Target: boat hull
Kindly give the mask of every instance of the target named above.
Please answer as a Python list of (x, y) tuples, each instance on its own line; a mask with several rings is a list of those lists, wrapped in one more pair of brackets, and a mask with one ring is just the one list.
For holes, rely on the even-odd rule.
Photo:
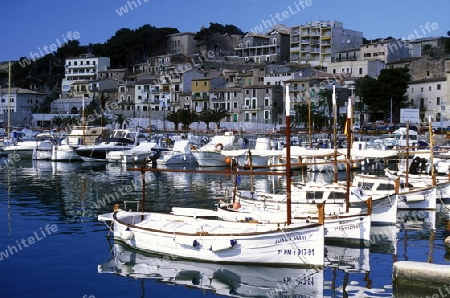
[(216, 152), (210, 151), (204, 151), (194, 150), (193, 149), (192, 154), (200, 167), (229, 167), (231, 163), (226, 161), (230, 161), (224, 156), (218, 151)]
[[(220, 263), (259, 264), (274, 265), (305, 266), (323, 266), (324, 247), (323, 226), (318, 224), (300, 225), (294, 225), (286, 227), (279, 226), (279, 230), (274, 229), (274, 225), (264, 225), (258, 224), (226, 222), (226, 229), (223, 221), (204, 220), (156, 213), (122, 212), (114, 212), (114, 238), (135, 249), (159, 254), (175, 256), (185, 259), (198, 260)], [(247, 229), (246, 232), (235, 232), (243, 229)]]

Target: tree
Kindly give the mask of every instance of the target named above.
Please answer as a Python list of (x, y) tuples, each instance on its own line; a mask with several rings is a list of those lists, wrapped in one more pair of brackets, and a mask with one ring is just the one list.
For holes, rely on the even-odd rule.
[[(407, 97), (405, 96), (410, 78), (409, 72), (407, 68), (395, 68), (393, 69), (383, 69), (377, 79), (367, 76), (355, 82), (355, 94), (361, 97), (362, 102), (367, 106), (370, 113), (377, 119), (382, 119), (385, 121), (391, 120), (389, 121), (399, 122), (400, 109), (408, 107)], [(393, 119), (390, 119), (391, 103), (392, 100), (392, 109)]]
[(209, 124), (212, 122), (216, 124), (217, 129), (220, 129), (220, 121), (224, 118), (229, 117), (230, 115), (227, 110), (221, 109), (215, 109), (217, 110), (210, 109), (206, 109), (208, 110), (203, 110), (199, 113), (198, 117), (198, 121), (199, 120), (206, 123), (207, 129), (208, 131), (209, 129)]
[(173, 122), (175, 127), (175, 130), (178, 131), (178, 129), (180, 121), (180, 114), (178, 109), (177, 111), (173, 111), (169, 112), (166, 116), (166, 120), (170, 122)]
[[(318, 94), (319, 98), (318, 105), (318, 109), (315, 114), (315, 118), (320, 118), (321, 121), (317, 121), (320, 119), (316, 119), (315, 123), (319, 124), (319, 123), (323, 122), (323, 118), (325, 118), (324, 124), (325, 126), (327, 122), (326, 119), (331, 119), (334, 115), (333, 116), (333, 111), (334, 107), (333, 106), (332, 97), (333, 93), (331, 89), (328, 88), (320, 89), (320, 90)], [(323, 115), (321, 116), (323, 117), (318, 117), (319, 114)], [(328, 115), (326, 115), (326, 112), (328, 112)]]
[(292, 125), (293, 127), (297, 127), (303, 124), (306, 127), (308, 127), (308, 122), (309, 118), (308, 113), (309, 115), (309, 109), (307, 104), (296, 104), (295, 106), (294, 104), (295, 117), (293, 122), (292, 120)]
[(125, 123), (126, 120), (128, 120), (128, 117), (123, 114), (115, 114), (114, 117), (114, 122), (118, 123), (120, 128), (122, 128), (124, 123)]
[(195, 111), (188, 109), (180, 109), (182, 110), (178, 110), (179, 114), (180, 123), (182, 124), (182, 130), (189, 130), (190, 125), (198, 120), (198, 115)]
[(54, 116), (51, 120), (52, 125), (58, 127), (56, 128), (60, 128), (63, 124), (67, 122), (67, 117), (59, 115), (58, 116)]

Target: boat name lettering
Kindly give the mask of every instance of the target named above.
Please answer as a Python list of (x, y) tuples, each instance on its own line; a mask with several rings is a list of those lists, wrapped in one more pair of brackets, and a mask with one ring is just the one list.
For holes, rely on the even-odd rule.
[(353, 224), (344, 226), (338, 227), (336, 227), (335, 230), (347, 230), (358, 229), (362, 228), (361, 225), (362, 224)]
[(312, 276), (305, 276), (303, 277), (283, 277), (278, 280), (278, 282), (286, 284), (305, 285), (314, 285), (314, 277)]
[(289, 255), (308, 256), (314, 256), (314, 249), (306, 248), (300, 248), (296, 249), (281, 249), (277, 251), (278, 253), (278, 255)]
[(306, 240), (306, 236), (304, 235), (298, 235), (293, 237), (292, 237), (288, 239), (289, 238), (281, 238), (276, 240), (275, 243), (276, 244), (286, 242), (290, 240), (292, 241), (292, 240), (296, 241), (294, 240)]

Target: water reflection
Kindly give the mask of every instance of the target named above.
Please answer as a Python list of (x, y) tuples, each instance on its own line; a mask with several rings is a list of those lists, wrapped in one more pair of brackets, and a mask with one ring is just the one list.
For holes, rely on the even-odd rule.
[(98, 273), (114, 273), (120, 276), (138, 279), (152, 279), (172, 285), (182, 285), (192, 289), (199, 289), (205, 291), (211, 291), (220, 295), (238, 297), (322, 297), (323, 289), (323, 271), (314, 269), (252, 266), (232, 265), (222, 265), (211, 263), (190, 262), (166, 256), (164, 257), (139, 253), (129, 250), (116, 242), (112, 248), (111, 260), (98, 266)]

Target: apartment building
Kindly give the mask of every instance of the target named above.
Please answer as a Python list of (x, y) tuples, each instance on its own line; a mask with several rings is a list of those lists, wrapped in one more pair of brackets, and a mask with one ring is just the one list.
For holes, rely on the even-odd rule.
[(420, 120), (427, 123), (430, 118), (432, 122), (448, 121), (450, 116), (449, 111), (446, 107), (448, 105), (449, 91), (448, 81), (450, 74), (445, 75), (444, 77), (428, 78), (409, 82), (407, 94), (409, 100), (412, 108), (419, 109), (420, 113)]
[(197, 112), (208, 109), (212, 109), (212, 104), (209, 98), (214, 97), (213, 90), (217, 89), (224, 88), (226, 84), (226, 80), (220, 77), (213, 75), (208, 77), (205, 73), (205, 77), (197, 78), (191, 80), (191, 85), (192, 93), (191, 100), (192, 102), (191, 107)]
[(134, 110), (135, 90), (135, 81), (118, 81), (118, 106), (120, 111), (125, 114), (129, 116), (131, 116)]
[(296, 78), (309, 77), (311, 76), (312, 72), (311, 68), (308, 65), (307, 67), (298, 65), (297, 64), (291, 65), (273, 65), (273, 64), (265, 66), (264, 70), (263, 85), (282, 85), (285, 81)]
[(289, 59), (289, 45), (290, 35), (288, 31), (275, 28), (265, 34), (261, 34), (250, 32), (246, 33), (238, 43), (238, 45), (235, 49), (235, 54), (239, 62), (251, 62), (259, 64), (262, 63), (274, 63), (279, 64), (287, 62)]
[(63, 97), (66, 97), (68, 93), (72, 90), (72, 85), (76, 82), (84, 81), (88, 82), (97, 79), (100, 71), (107, 70), (110, 66), (110, 57), (96, 57), (90, 54), (84, 54), (76, 58), (72, 58), (66, 59), (65, 66), (65, 76), (62, 81), (62, 85), (61, 89)]
[(365, 44), (360, 47), (361, 51), (361, 60), (379, 60), (387, 64), (397, 60), (408, 58), (410, 57), (410, 52), (406, 42), (402, 40), (398, 39), (389, 39), (385, 40), (381, 40), (373, 43)]
[(353, 61), (348, 59), (347, 61), (333, 62), (328, 64), (327, 69), (326, 67), (328, 73), (334, 74), (338, 77), (350, 76), (356, 78), (364, 78), (366, 75), (376, 79), (380, 74), (381, 70), (385, 68), (385, 63), (379, 60), (357, 60)]
[(295, 63), (306, 64), (313, 66), (326, 66), (331, 62), (335, 54), (344, 50), (360, 47), (363, 42), (363, 36), (362, 32), (343, 28), (343, 22), (333, 21), (314, 21), (303, 25), (291, 26), (290, 45), (290, 61)]
[(229, 121), (232, 122), (238, 122), (242, 121), (241, 115), (242, 107), (244, 103), (243, 96), (243, 89), (240, 87), (228, 87), (224, 88), (220, 88), (216, 89), (211, 92), (211, 109), (223, 109), (228, 111), (231, 115)]
[(8, 125), (8, 118), (10, 115), (10, 124), (14, 126), (21, 126), (30, 125), (33, 111), (37, 110), (44, 102), (46, 94), (22, 88), (0, 88), (0, 127), (4, 127)]
[(127, 75), (128, 77), (129, 72), (127, 69), (123, 68), (121, 69), (110, 69), (102, 70), (98, 72), (98, 78), (99, 80), (106, 79), (123, 80)]
[[(279, 121), (284, 117), (283, 110), (284, 112), (283, 99), (283, 87), (279, 85), (255, 85), (253, 86), (245, 86), (243, 89), (243, 104), (241, 108), (241, 121), (254, 123), (254, 125), (263, 124), (270, 124), (283, 123)], [(257, 130), (257, 127), (253, 128)]]

